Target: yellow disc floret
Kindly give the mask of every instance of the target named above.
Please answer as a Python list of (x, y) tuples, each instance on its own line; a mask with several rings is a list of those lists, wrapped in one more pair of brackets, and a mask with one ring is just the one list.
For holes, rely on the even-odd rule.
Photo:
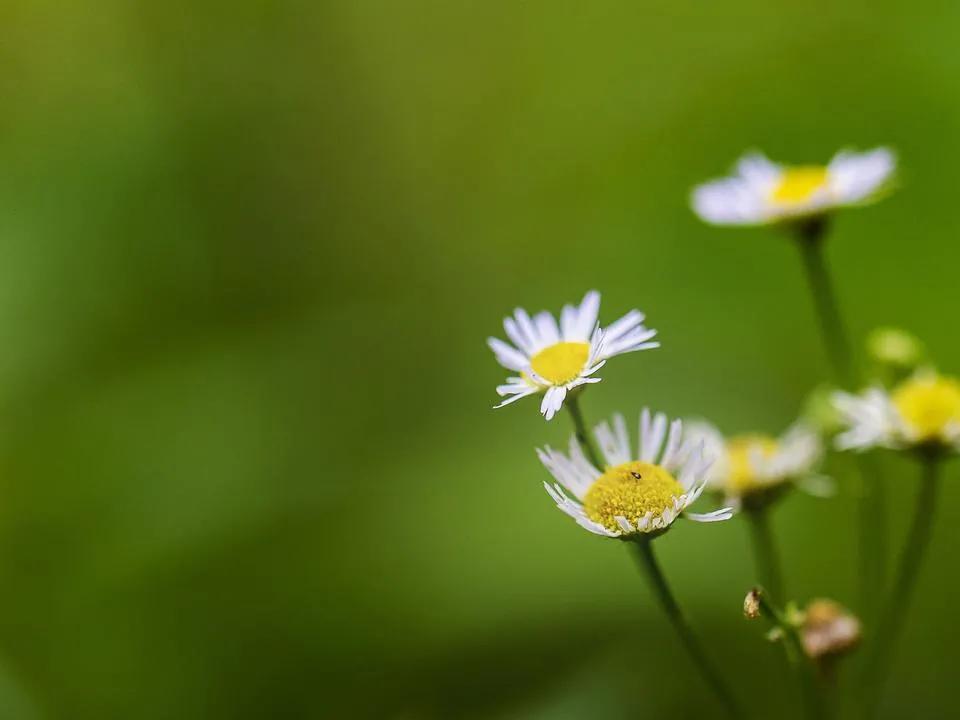
[(563, 385), (576, 379), (584, 368), (588, 360), (590, 347), (588, 343), (582, 342), (560, 342), (543, 349), (534, 355), (530, 360), (531, 367), (535, 373), (544, 379), (556, 385)]
[(951, 378), (936, 376), (924, 376), (905, 381), (893, 392), (892, 399), (903, 421), (917, 442), (926, 442), (946, 439), (949, 426), (960, 421), (960, 383)]
[(759, 470), (756, 466), (756, 459), (765, 460), (770, 458), (777, 452), (777, 443), (775, 439), (768, 436), (755, 434), (732, 437), (728, 442), (726, 450), (729, 463), (728, 475), (726, 479), (728, 491), (732, 494), (739, 495), (745, 494), (760, 487), (765, 487), (759, 474)]
[(673, 506), (673, 498), (681, 496), (684, 492), (683, 487), (668, 471), (659, 466), (642, 462), (630, 462), (609, 469), (593, 483), (584, 497), (584, 509), (588, 517), (612, 531), (622, 530), (614, 518), (621, 516), (634, 524), (648, 513), (658, 515), (664, 510)]
[(773, 202), (784, 204), (802, 203), (808, 201), (817, 192), (826, 186), (829, 172), (825, 166), (800, 166), (785, 169), (782, 173), (778, 183), (774, 188), (770, 197)]

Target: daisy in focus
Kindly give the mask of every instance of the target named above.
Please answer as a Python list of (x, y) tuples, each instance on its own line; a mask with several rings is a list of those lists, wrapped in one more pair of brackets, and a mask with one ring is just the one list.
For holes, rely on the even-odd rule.
[(688, 508), (702, 493), (712, 458), (705, 455), (702, 443), (691, 443), (683, 434), (682, 421), (676, 420), (668, 425), (667, 417), (661, 412), (652, 417), (648, 409), (641, 413), (638, 453), (632, 453), (625, 420), (621, 415), (614, 415), (612, 426), (605, 421), (596, 427), (594, 435), (600, 447), (606, 466), (601, 470), (588, 461), (575, 437), (571, 437), (568, 454), (547, 447), (537, 451), (540, 460), (556, 479), (555, 484), (544, 483), (545, 488), (560, 509), (588, 531), (605, 537), (622, 537), (665, 532), (680, 515), (695, 521), (708, 522), (727, 520), (732, 516), (732, 509), (725, 508), (704, 514), (688, 512)]
[(517, 308), (512, 316), (504, 319), (504, 330), (513, 345), (496, 338), (488, 338), (488, 343), (501, 366), (520, 374), (506, 378), (506, 383), (497, 387), (498, 394), (506, 399), (495, 407), (502, 407), (526, 396), (542, 394), (541, 412), (548, 421), (560, 410), (567, 393), (583, 385), (597, 383), (602, 379), (593, 375), (609, 358), (626, 353), (659, 347), (659, 342), (652, 341), (657, 331), (643, 326), (644, 314), (637, 310), (632, 310), (606, 328), (601, 328), (597, 322), (601, 295), (595, 291), (588, 291), (579, 306), (565, 305), (561, 311), (559, 324), (550, 312), (544, 311), (532, 317), (523, 309)]
[(871, 388), (858, 395), (841, 392), (834, 393), (834, 404), (844, 420), (847, 429), (835, 438), (836, 447), (841, 450), (865, 450), (875, 447), (884, 447), (894, 449), (910, 449), (919, 448), (960, 451), (960, 383), (957, 379), (930, 371), (923, 371), (902, 382), (889, 391), (878, 387)]
[(703, 221), (717, 225), (764, 225), (819, 216), (837, 208), (865, 204), (876, 199), (892, 178), (896, 163), (893, 153), (886, 147), (862, 153), (840, 150), (827, 165), (786, 166), (773, 162), (760, 153), (748, 153), (737, 162), (733, 176), (707, 182), (694, 188), (691, 198), (692, 208)]
[(778, 497), (792, 486), (796, 486), (815, 496), (829, 495), (832, 491), (832, 484), (829, 479), (815, 473), (823, 452), (819, 435), (809, 426), (801, 422), (796, 423), (778, 438), (762, 434), (746, 434), (726, 438), (715, 426), (703, 421), (688, 423), (688, 436), (702, 442), (706, 453), (717, 458), (707, 473), (707, 488), (723, 494), (725, 504), (735, 507), (757, 507), (765, 505)]

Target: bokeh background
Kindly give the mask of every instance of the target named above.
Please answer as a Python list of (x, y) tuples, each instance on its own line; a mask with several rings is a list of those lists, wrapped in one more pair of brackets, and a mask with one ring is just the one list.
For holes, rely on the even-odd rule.
[[(784, 429), (828, 371), (794, 248), (772, 231), (713, 229), (698, 223), (685, 204), (692, 183), (723, 173), (744, 148), (758, 147), (785, 161), (824, 162), (838, 147), (891, 144), (902, 158), (901, 188), (882, 204), (840, 216), (828, 249), (849, 326), (858, 339), (879, 322), (906, 326), (925, 339), (942, 368), (960, 368), (956, 312), (960, 95), (960, 5), (948, 2), (640, 2), (377, 0), (183, 2), (4, 0), (0, 3), (0, 685), (0, 715), (15, 718), (452, 718), (713, 717), (712, 707), (624, 548), (583, 533), (551, 506), (533, 446), (565, 442), (568, 418), (544, 423), (531, 400), (494, 413), (499, 370), (483, 341), (514, 306), (555, 309), (593, 287), (603, 290), (602, 321), (639, 306), (661, 333), (662, 349), (617, 359), (583, 400), (591, 418), (648, 404), (673, 414), (709, 416), (728, 431)], [(751, 707), (768, 718), (796, 696), (760, 626), (743, 621), (739, 603), (753, 580), (745, 525), (735, 521), (717, 527), (686, 524), (657, 543), (667, 571), (710, 647)], [(952, 708), (960, 634), (948, 611), (960, 590), (952, 560), (959, 550), (956, 472), (950, 469), (931, 554), (886, 697), (885, 713), (941, 718)], [(856, 602), (853, 489), (847, 483), (834, 501), (790, 497), (775, 519), (793, 595)], [(914, 487), (914, 467), (888, 464), (897, 544)]]

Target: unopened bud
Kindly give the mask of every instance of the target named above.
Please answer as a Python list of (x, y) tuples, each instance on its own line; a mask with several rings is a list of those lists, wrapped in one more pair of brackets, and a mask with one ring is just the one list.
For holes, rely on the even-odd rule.
[(805, 653), (814, 660), (842, 655), (857, 647), (861, 637), (861, 626), (859, 620), (836, 602), (826, 599), (816, 599), (807, 604), (803, 626), (799, 629)]
[(743, 605), (743, 612), (745, 617), (749, 619), (755, 619), (760, 617), (760, 591), (754, 587), (745, 597)]
[(881, 366), (901, 371), (909, 372), (919, 366), (924, 359), (925, 351), (922, 343), (912, 334), (902, 329), (891, 327), (881, 327), (872, 331), (868, 337), (867, 344), (867, 350), (871, 359)]
[(843, 431), (846, 427), (843, 418), (832, 402), (832, 397), (837, 388), (827, 385), (822, 385), (815, 388), (808, 396), (803, 407), (803, 419), (811, 426), (822, 434), (829, 437)]

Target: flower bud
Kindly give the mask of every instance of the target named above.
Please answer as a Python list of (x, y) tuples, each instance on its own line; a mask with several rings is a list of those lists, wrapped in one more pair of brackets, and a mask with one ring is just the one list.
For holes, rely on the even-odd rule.
[(836, 408), (832, 400), (832, 396), (836, 391), (835, 387), (828, 385), (820, 385), (809, 394), (805, 402), (803, 410), (803, 419), (811, 426), (820, 432), (823, 436), (830, 437), (846, 429), (846, 425), (842, 416)]
[(760, 617), (760, 592), (758, 589), (754, 588), (747, 594), (744, 600), (743, 609), (744, 616), (749, 619), (755, 619)]
[(888, 327), (883, 327), (873, 330), (869, 335), (867, 341), (867, 351), (870, 358), (878, 367), (882, 373), (901, 377), (908, 374), (918, 367), (925, 360), (925, 350), (923, 345), (914, 335), (900, 328)]
[(814, 599), (807, 605), (803, 624), (800, 629), (801, 640), (806, 653), (811, 659), (818, 660), (842, 655), (857, 647), (861, 637), (861, 626), (859, 620), (836, 602), (828, 599)]

